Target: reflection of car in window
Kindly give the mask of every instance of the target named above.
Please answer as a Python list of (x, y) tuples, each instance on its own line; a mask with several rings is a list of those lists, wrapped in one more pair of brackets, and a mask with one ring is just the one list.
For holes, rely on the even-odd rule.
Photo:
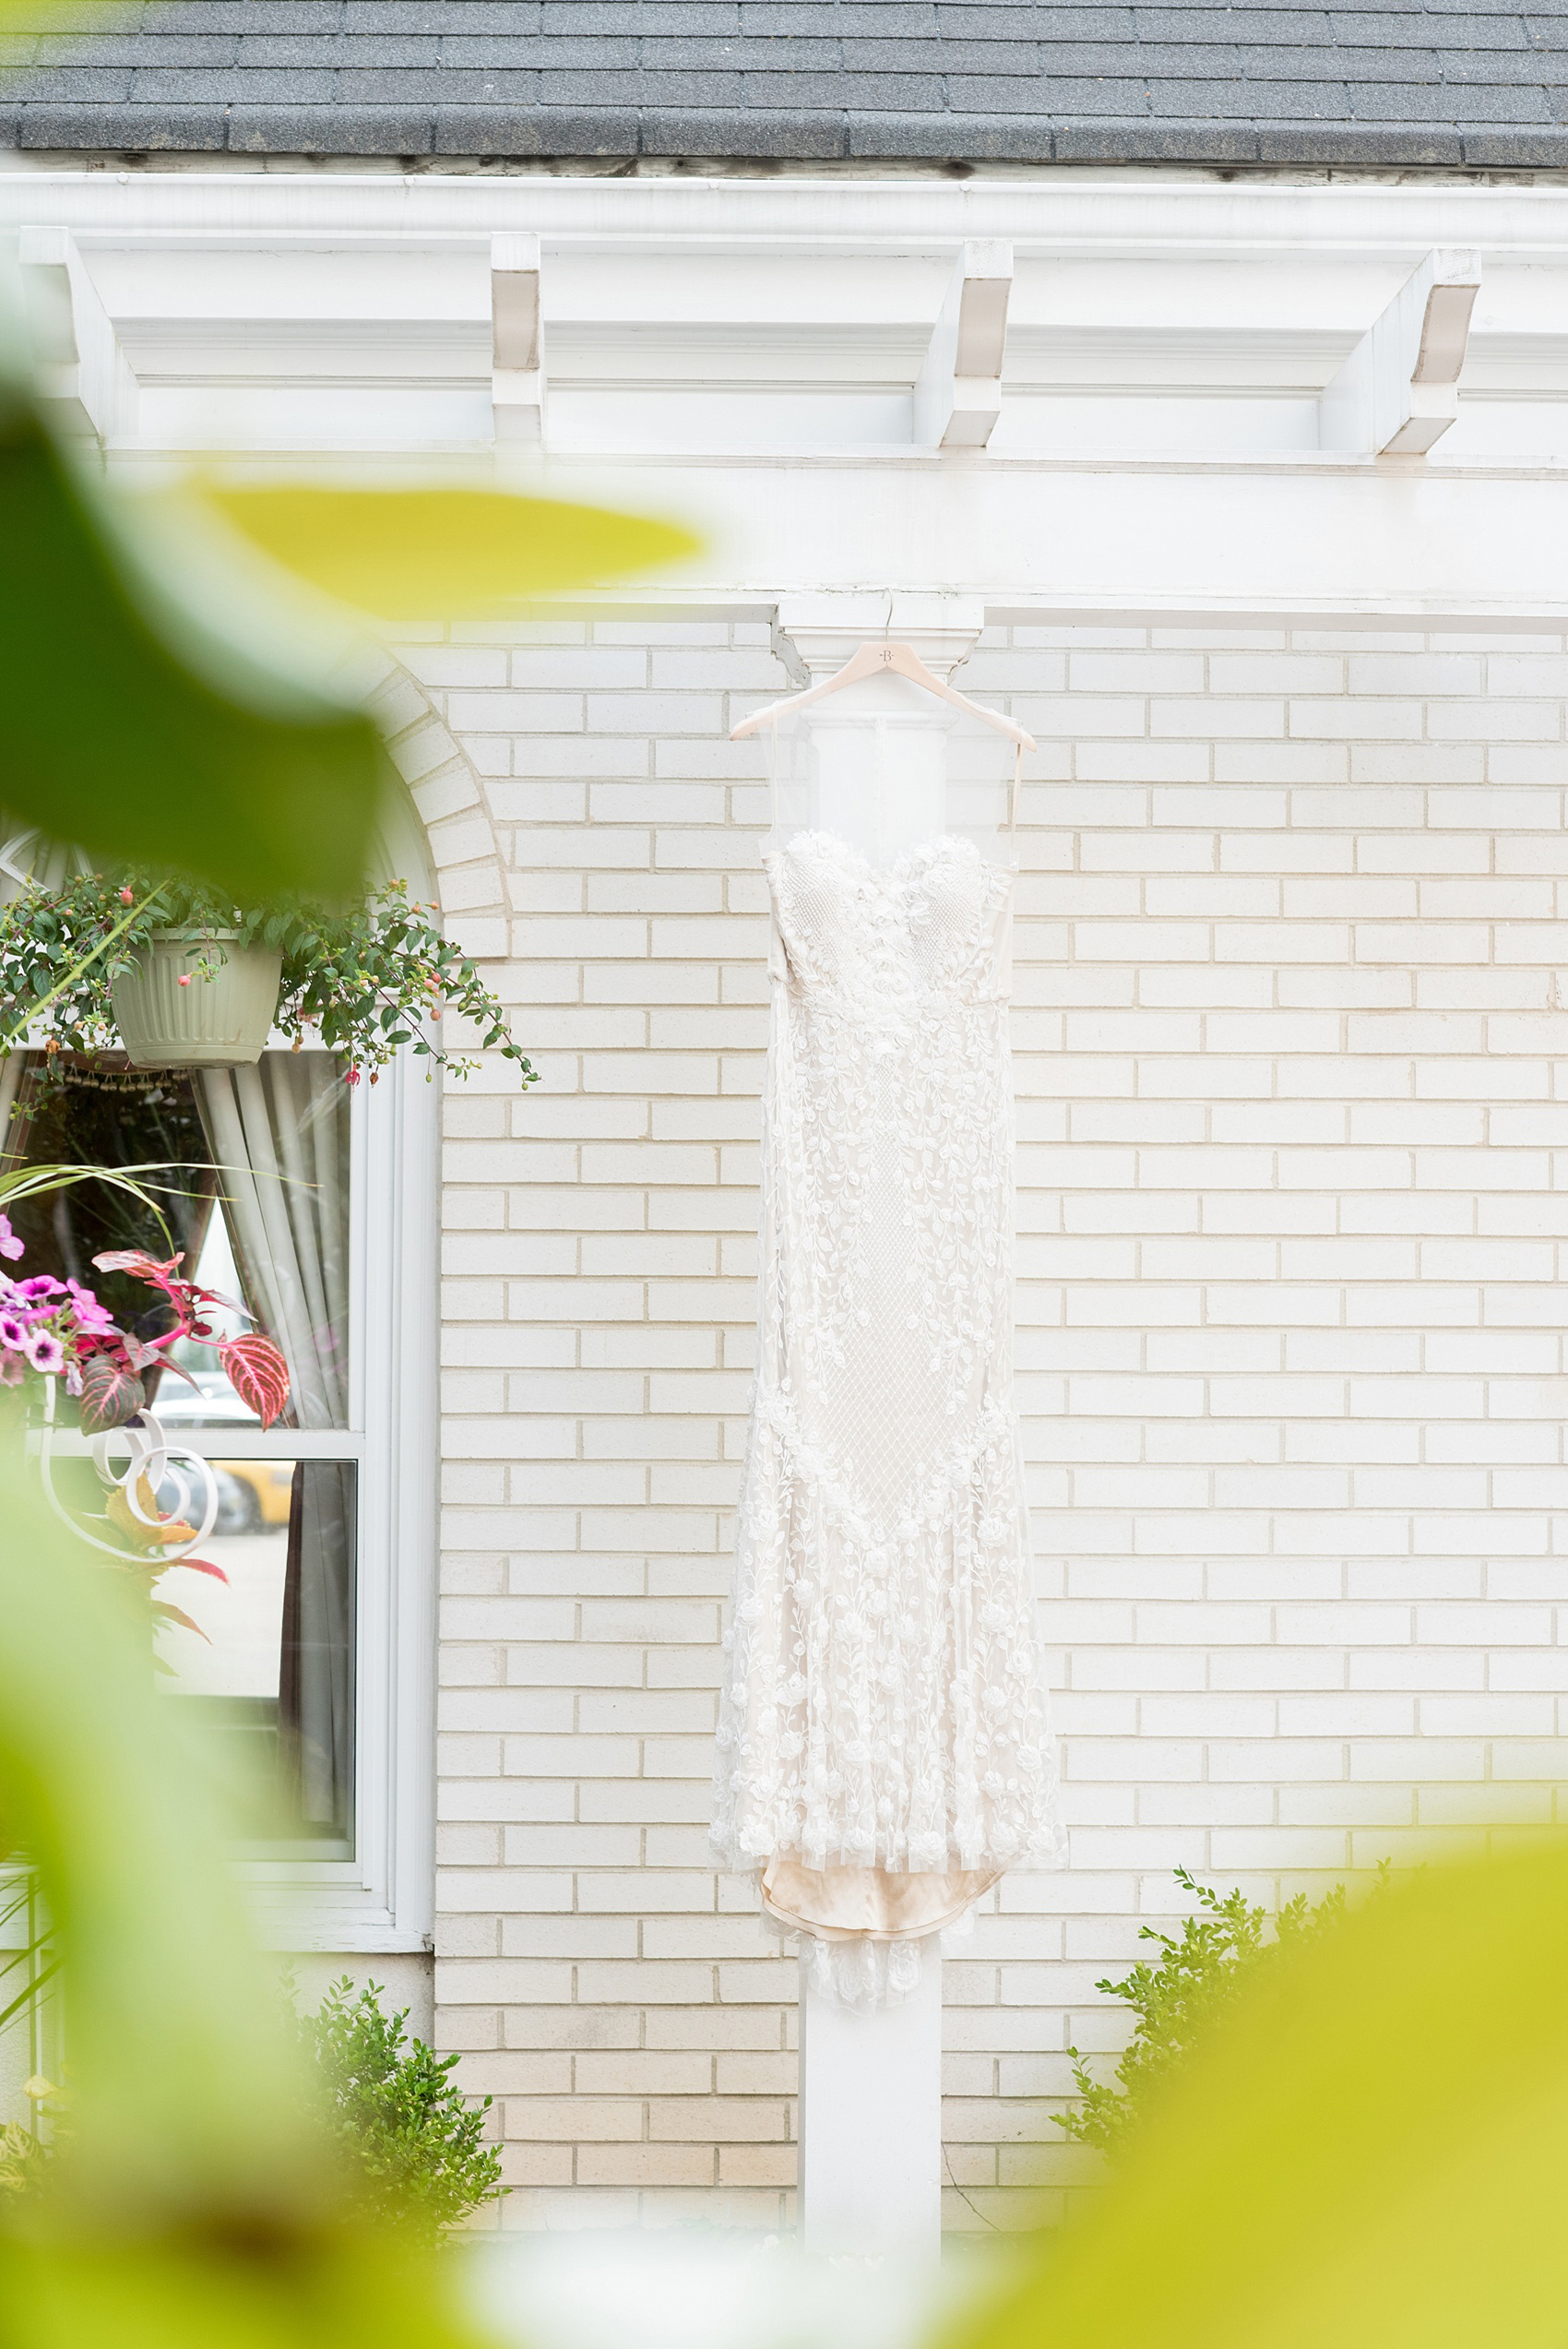
[[(165, 1425), (206, 1425), (231, 1423), (255, 1426), (255, 1414), (240, 1400), (222, 1373), (208, 1369), (191, 1372), (192, 1383), (165, 1375), (160, 1380), (156, 1399), (157, 1416)], [(179, 1341), (172, 1351), (176, 1361), (183, 1361)]]
[(294, 1477), (293, 1463), (257, 1461), (213, 1463), (219, 1496), (219, 1512), (214, 1531), (222, 1534), (243, 1534), (288, 1524)]

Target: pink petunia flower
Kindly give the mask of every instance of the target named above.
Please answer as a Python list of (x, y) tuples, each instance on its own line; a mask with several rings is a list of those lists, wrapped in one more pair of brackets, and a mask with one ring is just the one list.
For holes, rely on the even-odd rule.
[(79, 1329), (84, 1332), (100, 1335), (115, 1333), (117, 1327), (112, 1315), (97, 1297), (95, 1293), (72, 1279), (67, 1279), (66, 1286), (73, 1301), (75, 1318)]
[(14, 1313), (0, 1314), (0, 1348), (19, 1353), (25, 1347), (28, 1332), (26, 1323)]
[(26, 1253), (24, 1244), (15, 1234), (8, 1218), (0, 1211), (0, 1257), (13, 1261), (19, 1258)]
[(58, 1375), (66, 1364), (65, 1349), (59, 1338), (50, 1331), (40, 1329), (30, 1333), (25, 1347), (27, 1357), (34, 1370), (46, 1375)]
[(53, 1276), (40, 1274), (14, 1285), (13, 1295), (30, 1306), (65, 1294), (65, 1284)]
[(26, 1373), (26, 1365), (19, 1353), (0, 1352), (0, 1388), (9, 1388), (21, 1384)]

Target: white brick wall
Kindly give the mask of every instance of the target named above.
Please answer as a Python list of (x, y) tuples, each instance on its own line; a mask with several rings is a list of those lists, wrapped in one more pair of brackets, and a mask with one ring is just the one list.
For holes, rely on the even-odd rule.
[[(960, 680), (1028, 722), (1042, 749), (1024, 805), (1015, 1028), (1020, 1118), (1018, 1346), (1046, 1642), (1063, 1728), (1074, 1866), (1063, 1878), (1006, 1879), (946, 1979), (952, 2223), (1016, 2217), (1028, 2187), (1076, 2174), (1047, 2116), (1069, 2081), (1064, 2048), (1115, 2043), (1094, 1978), (1134, 1955), (1138, 1923), (1171, 1914), (1174, 1865), (1270, 1898), (1409, 1851), (1420, 1829), (1549, 1811), (1568, 1668), (1554, 1603), (1568, 1527), (1558, 1254), (1568, 1225), (1568, 859), (1563, 642), (1302, 632), (1016, 629), (987, 638)], [(467, 754), (422, 788), (457, 924), (490, 954), (544, 1081), (521, 1101), (503, 1079), (450, 1091), (446, 1106), (445, 1474), (438, 2031), (504, 2108), (513, 2225), (706, 2218), (776, 2225), (791, 2179), (792, 1966), (771, 1953), (744, 1883), (708, 1872), (705, 1831), (719, 1620), (751, 1360), (757, 1097), (766, 1032), (760, 790), (728, 726), (784, 681), (762, 626), (615, 621), (409, 645), (404, 655)]]

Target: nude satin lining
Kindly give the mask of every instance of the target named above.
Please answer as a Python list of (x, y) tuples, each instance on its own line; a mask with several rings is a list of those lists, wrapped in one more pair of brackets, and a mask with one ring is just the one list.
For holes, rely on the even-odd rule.
[(980, 1895), (1000, 1879), (1002, 1869), (931, 1873), (892, 1874), (872, 1868), (808, 1869), (794, 1861), (774, 1858), (762, 1870), (760, 1882), (763, 1903), (780, 1925), (806, 1930), (826, 1940), (889, 1940), (927, 1936), (955, 1922)]

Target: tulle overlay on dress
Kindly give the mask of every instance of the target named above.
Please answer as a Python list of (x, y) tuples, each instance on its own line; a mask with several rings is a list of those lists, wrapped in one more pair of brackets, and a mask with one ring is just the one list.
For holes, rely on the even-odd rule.
[[(912, 1950), (947, 1914), (1009, 1866), (1062, 1857), (1054, 1764), (1034, 1633), (1027, 1523), (1011, 1372), (1013, 1117), (1006, 1025), (1012, 877), (960, 839), (939, 839), (878, 874), (842, 841), (816, 832), (766, 859), (774, 904), (773, 1025), (766, 1097), (759, 1359), (737, 1534), (735, 1598), (720, 1714), (713, 1834), (721, 1859), (734, 1868), (793, 1863), (795, 1894), (811, 1908), (810, 1872), (873, 1870), (865, 1923), (841, 1937), (832, 1922), (856, 1896), (839, 1874), (825, 1910), (773, 1909), (779, 1925), (819, 1927), (810, 1954), (858, 2004), (897, 1995)], [(921, 1899), (896, 1880), (916, 1875), (954, 1880)]]

